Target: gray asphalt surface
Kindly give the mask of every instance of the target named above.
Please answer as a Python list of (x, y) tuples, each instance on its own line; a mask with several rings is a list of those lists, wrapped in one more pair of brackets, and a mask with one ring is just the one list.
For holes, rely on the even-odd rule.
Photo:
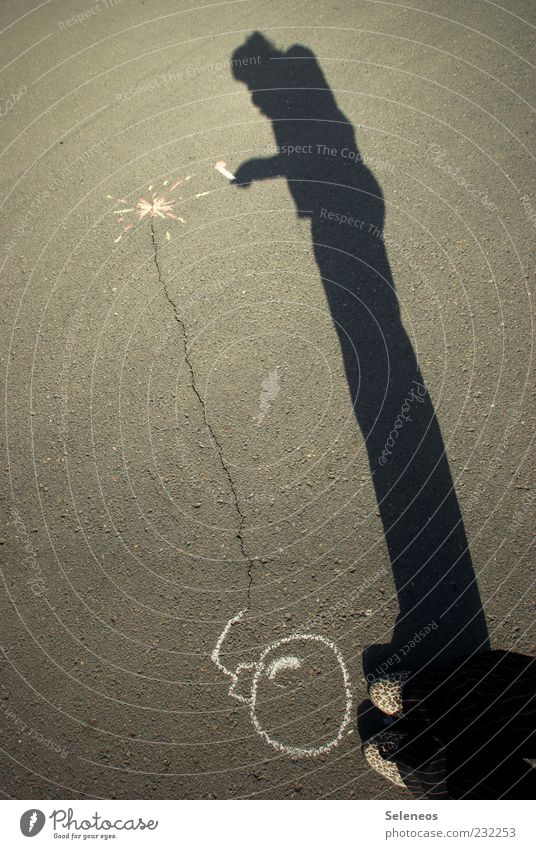
[[(312, 49), (386, 201), (385, 243), (402, 315), (440, 424), (493, 646), (534, 653), (534, 394), (532, 293), (536, 212), (533, 148), (536, 14), (533, 2), (320, 0), (299, 4), (245, 0), (208, 4), (170, 0), (7, 2), (1, 4), (2, 369), (5, 382), (2, 563), (5, 609), (2, 619), (2, 788), (6, 798), (410, 798), (372, 773), (361, 755), (356, 713), (366, 694), (362, 655), (368, 645), (389, 645), (399, 607), (363, 435), (356, 422), (338, 340), (312, 249), (310, 223), (298, 217), (285, 180), (267, 179), (241, 191), (213, 168), (219, 159), (234, 173), (244, 161), (273, 152), (272, 126), (228, 68), (233, 51), (255, 30), (285, 50), (296, 43)], [(137, 216), (136, 203), (154, 195), (172, 201), (165, 216)], [(227, 623), (242, 610), (222, 645), (219, 661), (236, 681), (210, 657)], [(296, 634), (323, 638), (280, 642)], [(437, 640), (442, 623), (422, 639)]]

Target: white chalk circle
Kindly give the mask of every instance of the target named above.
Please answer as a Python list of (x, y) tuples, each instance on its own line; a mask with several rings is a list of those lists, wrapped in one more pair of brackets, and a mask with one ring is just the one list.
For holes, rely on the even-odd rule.
[[(335, 644), (323, 636), (298, 633), (279, 640), (268, 647), (255, 665), (250, 702), (250, 716), (256, 730), (270, 746), (286, 754), (301, 757), (316, 757), (328, 752), (338, 745), (351, 721), (352, 701), (350, 680), (342, 655)], [(320, 723), (326, 711), (337, 714), (333, 723), (333, 715), (329, 718), (331, 729), (328, 733), (328, 738), (319, 745), (296, 744), (295, 735), (305, 733), (310, 735), (315, 719)], [(327, 689), (331, 690), (334, 684), (333, 676), (339, 679), (335, 684), (336, 690), (340, 689), (340, 697), (330, 701), (329, 706), (322, 703)], [(325, 730), (319, 728), (318, 738)]]

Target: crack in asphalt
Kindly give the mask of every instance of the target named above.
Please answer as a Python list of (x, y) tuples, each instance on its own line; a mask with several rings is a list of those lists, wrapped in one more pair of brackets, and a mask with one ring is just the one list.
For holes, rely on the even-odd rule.
[(174, 317), (180, 328), (184, 347), (184, 355), (190, 377), (190, 385), (198, 401), (201, 408), (205, 425), (216, 447), (221, 466), (228, 480), (232, 495), (235, 509), (239, 522), (239, 527), (236, 534), (242, 555), (248, 564), (247, 574), (248, 578), (247, 591), (247, 610), (250, 606), (253, 577), (254, 558), (250, 557), (246, 550), (243, 537), (243, 532), (245, 524), (245, 518), (241, 510), (237, 492), (232, 476), (224, 458), (223, 449), (208, 420), (205, 402), (196, 385), (195, 371), (188, 352), (188, 337), (185, 323), (179, 314), (177, 307), (170, 295), (162, 275), (158, 257), (158, 250), (153, 223), (151, 221), (151, 236), (155, 265), (157, 270), (158, 278), (165, 296), (173, 311)]

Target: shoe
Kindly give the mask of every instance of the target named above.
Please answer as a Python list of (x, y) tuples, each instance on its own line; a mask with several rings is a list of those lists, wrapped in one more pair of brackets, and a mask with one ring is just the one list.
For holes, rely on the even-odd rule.
[(394, 755), (400, 747), (407, 735), (389, 731), (382, 731), (371, 738), (363, 744), (362, 749), (363, 754), (369, 766), (390, 782), (397, 786), (405, 788), (406, 786), (399, 768), (395, 760), (388, 759)]
[(388, 673), (375, 679), (369, 684), (368, 690), (370, 701), (386, 715), (398, 717), (402, 716), (403, 712), (402, 691), (403, 685), (409, 677), (409, 672), (400, 672), (398, 673)]

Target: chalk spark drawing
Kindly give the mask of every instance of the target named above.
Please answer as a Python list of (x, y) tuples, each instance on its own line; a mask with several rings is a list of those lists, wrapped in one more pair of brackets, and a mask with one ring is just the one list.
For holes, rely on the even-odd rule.
[(281, 388), (278, 369), (276, 368), (270, 372), (266, 378), (262, 381), (259, 402), (259, 414), (257, 422), (258, 426), (260, 426), (268, 414), (273, 402), (277, 397)]
[[(269, 745), (287, 755), (313, 758), (328, 752), (339, 744), (351, 721), (352, 707), (352, 699), (350, 678), (342, 655), (337, 647), (332, 641), (321, 635), (307, 634), (298, 632), (274, 642), (265, 649), (256, 663), (239, 663), (234, 672), (226, 668), (220, 660), (222, 646), (233, 625), (239, 621), (246, 611), (242, 610), (227, 623), (221, 634), (211, 655), (212, 660), (221, 672), (231, 679), (228, 695), (249, 706), (250, 719), (256, 731)], [(345, 709), (337, 731), (328, 742), (320, 746), (293, 746), (275, 739), (263, 728), (258, 716), (259, 686), (265, 677), (272, 681), (283, 671), (297, 670), (302, 667), (303, 661), (297, 654), (300, 646), (303, 651), (303, 643), (319, 643), (332, 652), (341, 671), (345, 700)], [(237, 688), (243, 683), (243, 672), (248, 672), (252, 677), (248, 696), (239, 693)], [(274, 659), (270, 661), (270, 656), (282, 652)]]
[[(128, 206), (129, 202), (125, 197), (114, 198), (108, 194), (108, 199), (115, 200), (118, 205), (117, 209), (113, 210), (113, 215), (118, 216), (118, 223), (123, 224), (121, 232), (114, 241), (119, 242), (124, 234), (130, 230), (137, 222), (157, 218), (176, 222), (185, 223), (185, 219), (174, 212), (175, 203), (196, 199), (210, 194), (210, 192), (201, 192), (187, 198), (174, 194), (178, 188), (190, 181), (194, 175), (190, 175), (182, 179), (172, 182), (165, 180), (161, 188), (155, 190), (152, 184), (147, 188), (148, 198), (141, 196), (133, 206)], [(171, 237), (168, 230), (165, 235), (168, 241)]]
[[(192, 179), (193, 175), (189, 175), (183, 179), (172, 182), (168, 180), (164, 181), (161, 188), (155, 190), (153, 184), (148, 187), (147, 192), (151, 193), (148, 199), (144, 197), (140, 197), (133, 206), (129, 206), (130, 201), (124, 197), (106, 196), (111, 200), (115, 200), (118, 208), (114, 209), (112, 214), (118, 217), (118, 223), (122, 225), (122, 230), (113, 242), (118, 243), (127, 232), (138, 222), (148, 219), (159, 218), (185, 223), (185, 219), (175, 213), (175, 206), (176, 202), (195, 200), (210, 195), (212, 191), (203, 191), (186, 198), (174, 195), (175, 191)], [(213, 168), (230, 180), (235, 180), (234, 175), (226, 169), (226, 163), (219, 159)], [(166, 230), (166, 240), (172, 239), (170, 233)]]

